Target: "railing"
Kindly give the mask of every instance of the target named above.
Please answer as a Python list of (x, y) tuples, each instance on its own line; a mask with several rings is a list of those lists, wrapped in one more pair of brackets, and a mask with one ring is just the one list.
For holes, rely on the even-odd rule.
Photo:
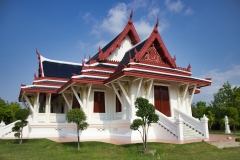
[(178, 133), (177, 124), (171, 120), (166, 116), (160, 112), (156, 110), (155, 109), (155, 113), (159, 116), (159, 120), (158, 123), (159, 123), (165, 128), (171, 132), (175, 135), (178, 136)]
[(2, 132), (2, 138), (5, 134), (6, 135), (12, 132), (12, 128), (14, 127), (15, 123), (19, 122), (21, 120), (18, 120), (14, 122), (7, 125), (3, 127)]
[(175, 108), (174, 109), (174, 114), (176, 119), (179, 115), (180, 115), (184, 122), (185, 123), (202, 134), (204, 134), (203, 125), (201, 121), (184, 113), (179, 110)]

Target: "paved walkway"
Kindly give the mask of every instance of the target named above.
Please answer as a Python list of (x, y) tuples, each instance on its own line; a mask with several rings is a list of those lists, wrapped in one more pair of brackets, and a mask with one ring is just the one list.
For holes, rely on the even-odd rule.
[[(186, 140), (182, 141), (172, 140), (160, 140), (162, 139), (156, 140), (150, 140), (147, 142), (160, 142), (164, 143), (179, 144), (183, 144), (187, 143), (198, 142), (205, 141), (210, 144), (213, 144), (213, 142), (217, 142), (221, 141), (228, 140), (228, 137), (232, 137), (232, 141), (233, 139), (234, 141), (237, 136), (232, 135), (214, 134), (210, 134), (209, 137), (209, 139), (202, 139)], [(108, 143), (120, 145), (123, 144), (136, 143), (140, 143), (143, 141), (129, 141), (125, 140), (107, 139), (95, 139), (93, 140), (86, 140), (89, 141), (96, 141)], [(75, 142), (78, 140), (76, 139), (67, 138), (63, 137), (59, 137), (61, 138), (47, 138), (49, 139), (56, 142)], [(84, 140), (82, 141), (87, 141), (85, 140)]]

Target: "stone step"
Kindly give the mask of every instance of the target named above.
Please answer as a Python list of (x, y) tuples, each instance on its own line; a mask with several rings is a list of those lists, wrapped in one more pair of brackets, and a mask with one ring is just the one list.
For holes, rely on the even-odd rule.
[(190, 126), (184, 123), (183, 126), (183, 136), (185, 140), (190, 139), (199, 139), (204, 138), (201, 133), (200, 133)]

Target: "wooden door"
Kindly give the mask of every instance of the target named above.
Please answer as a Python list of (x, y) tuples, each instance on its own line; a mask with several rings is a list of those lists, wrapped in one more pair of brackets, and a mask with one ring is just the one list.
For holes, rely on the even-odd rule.
[(94, 92), (94, 113), (105, 113), (105, 101), (104, 92)]
[(154, 102), (155, 100), (154, 104), (156, 109), (165, 115), (169, 117), (171, 116), (170, 107), (169, 96), (168, 87), (162, 86), (154, 86)]

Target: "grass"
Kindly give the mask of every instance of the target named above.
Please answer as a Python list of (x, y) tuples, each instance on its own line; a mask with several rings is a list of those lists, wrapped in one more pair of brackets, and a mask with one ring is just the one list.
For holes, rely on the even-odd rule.
[(131, 159), (135, 160), (139, 159), (150, 159), (173, 160), (177, 159), (180, 160), (192, 159), (195, 160), (226, 159), (230, 160), (236, 159), (240, 159), (240, 147), (234, 148), (219, 149), (205, 142), (201, 142), (188, 144), (170, 144), (151, 142), (153, 143), (148, 143), (148, 149), (156, 149), (156, 152), (154, 156), (150, 155), (141, 155), (138, 151), (142, 149), (142, 143), (122, 145), (117, 145), (99, 142), (81, 142), (81, 147), (80, 151), (77, 151), (77, 142), (73, 142), (61, 143), (54, 142), (47, 139), (30, 139), (28, 140), (23, 140), (23, 144), (20, 146), (16, 140), (0, 140), (0, 159), (9, 160), (16, 160), (21, 159), (28, 160), (57, 159), (55, 160), (68, 159)]
[(226, 130), (210, 130), (209, 133), (212, 134), (222, 134), (229, 135), (233, 135), (240, 136), (240, 130), (236, 130), (236, 131), (231, 130), (231, 134), (226, 134), (225, 131)]

